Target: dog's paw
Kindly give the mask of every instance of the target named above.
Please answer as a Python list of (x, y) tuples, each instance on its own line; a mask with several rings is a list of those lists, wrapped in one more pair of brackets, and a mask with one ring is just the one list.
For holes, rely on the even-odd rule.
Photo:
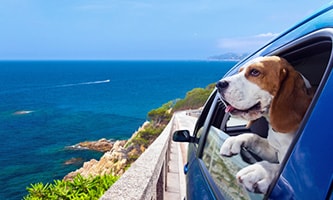
[(220, 149), (220, 154), (223, 156), (232, 156), (237, 154), (240, 153), (242, 144), (243, 144), (243, 141), (238, 139), (237, 137), (230, 137), (226, 139)]
[(220, 154), (223, 156), (232, 156), (240, 153), (242, 146), (248, 146), (248, 143), (252, 140), (254, 136), (253, 136), (254, 134), (249, 133), (247, 134), (242, 134), (237, 136), (233, 136), (226, 139), (220, 149)]
[(280, 165), (276, 164), (270, 163), (266, 161), (263, 161), (246, 167), (239, 171), (236, 175), (238, 182), (243, 185), (246, 189), (252, 192), (261, 193), (266, 193), (277, 172), (279, 167), (278, 166)]

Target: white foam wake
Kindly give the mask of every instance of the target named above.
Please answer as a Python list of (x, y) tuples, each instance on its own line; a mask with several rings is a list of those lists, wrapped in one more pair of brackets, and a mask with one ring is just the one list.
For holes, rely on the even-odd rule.
[(59, 87), (68, 87), (75, 86), (84, 85), (99, 84), (108, 83), (111, 81), (108, 79), (106, 80), (95, 81), (87, 82), (77, 83), (71, 84), (67, 84), (56, 86)]
[(17, 111), (12, 114), (17, 115), (22, 115), (29, 114), (35, 111), (29, 110), (19, 110), (21, 111)]

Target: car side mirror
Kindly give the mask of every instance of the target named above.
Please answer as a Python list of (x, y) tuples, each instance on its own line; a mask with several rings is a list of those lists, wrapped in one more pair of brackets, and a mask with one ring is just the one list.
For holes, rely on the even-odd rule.
[(177, 130), (179, 131), (175, 131), (173, 134), (173, 141), (178, 142), (193, 142), (195, 141), (195, 137), (190, 136), (190, 132), (187, 130)]

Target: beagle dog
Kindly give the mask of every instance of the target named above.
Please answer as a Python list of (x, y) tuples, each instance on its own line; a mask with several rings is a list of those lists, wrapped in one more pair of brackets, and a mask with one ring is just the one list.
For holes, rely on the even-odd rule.
[(263, 161), (257, 162), (242, 169), (236, 174), (238, 181), (249, 191), (260, 193), (266, 193), (270, 184), (277, 175), (281, 163), (303, 118), (312, 99), (312, 95), (310, 92), (311, 84), (284, 59), (277, 56), (270, 56), (266, 57), (260, 57), (250, 61), (240, 68), (239, 73), (232, 76), (221, 79), (216, 86), (221, 97), (226, 106), (225, 111), (236, 117), (251, 121), (255, 120), (263, 116), (268, 121), (269, 127), (267, 140), (253, 133), (247, 133), (236, 136), (230, 137), (224, 142), (220, 150), (221, 156), (231, 156), (240, 153), (242, 147), (245, 147), (263, 159)]

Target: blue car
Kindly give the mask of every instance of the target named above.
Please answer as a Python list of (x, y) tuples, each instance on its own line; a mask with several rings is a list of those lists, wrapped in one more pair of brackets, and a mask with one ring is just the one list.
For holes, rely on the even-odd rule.
[(226, 138), (248, 132), (253, 132), (267, 138), (268, 126), (266, 120), (259, 119), (250, 127), (246, 126), (247, 122), (235, 119), (225, 112), (225, 105), (221, 102), (218, 92), (214, 90), (207, 101), (197, 122), (192, 135), (189, 130), (177, 130), (172, 137), (174, 141), (189, 143), (187, 163), (184, 168), (187, 185), (186, 199), (283, 199), (333, 199), (333, 141), (333, 87), (333, 3), (324, 8), (285, 32), (234, 66), (224, 77), (235, 75), (243, 64), (256, 57), (276, 55), (284, 58), (298, 71), (304, 75), (316, 89), (313, 99), (307, 111), (292, 143), (282, 163), (279, 174), (271, 184), (266, 194), (249, 192), (238, 184), (235, 175), (240, 169), (253, 163), (253, 160), (261, 160), (257, 156), (245, 149), (238, 155), (230, 157), (224, 157), (219, 154), (221, 146)]

